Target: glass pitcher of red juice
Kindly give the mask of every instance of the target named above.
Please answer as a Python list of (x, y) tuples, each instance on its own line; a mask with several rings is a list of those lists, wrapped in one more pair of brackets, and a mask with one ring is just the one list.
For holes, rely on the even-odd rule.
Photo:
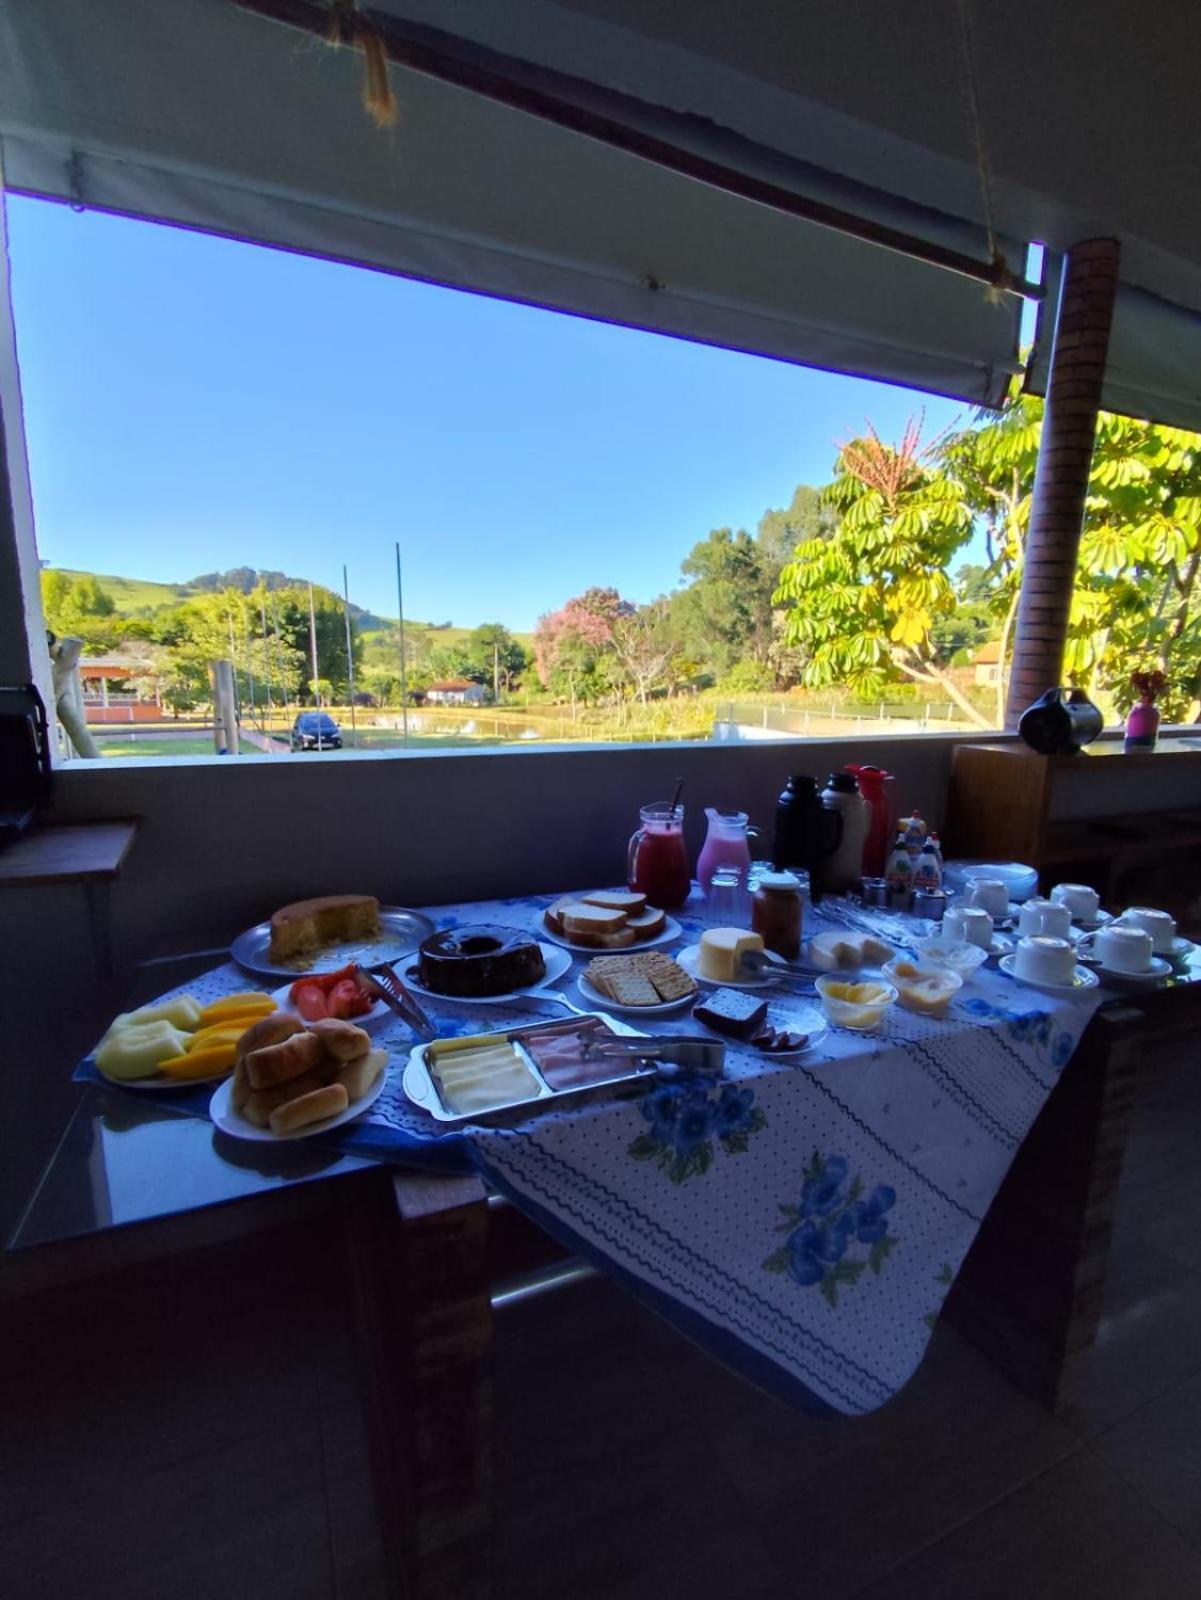
[(632, 891), (644, 894), (652, 905), (666, 909), (680, 907), (690, 893), (691, 878), (683, 837), (684, 805), (658, 802), (640, 808), (640, 827), (630, 840), (628, 855), (628, 884)]

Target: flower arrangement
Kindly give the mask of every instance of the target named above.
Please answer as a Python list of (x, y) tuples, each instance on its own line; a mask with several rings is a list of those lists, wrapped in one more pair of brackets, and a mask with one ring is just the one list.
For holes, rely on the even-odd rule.
[(1134, 670), (1130, 675), (1130, 683), (1138, 695), (1141, 703), (1154, 705), (1159, 695), (1166, 690), (1168, 683), (1165, 673), (1158, 669)]

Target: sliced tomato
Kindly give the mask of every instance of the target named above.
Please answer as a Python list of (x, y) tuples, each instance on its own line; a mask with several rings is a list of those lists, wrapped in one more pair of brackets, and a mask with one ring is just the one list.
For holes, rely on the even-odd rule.
[(347, 981), (354, 981), (355, 967), (352, 962), (340, 969), (317, 976), (312, 981), (318, 982), (323, 990), (328, 994), (341, 984)]
[(321, 986), (313, 982), (300, 982), (293, 985), (290, 991), (290, 998), (296, 1010), (305, 1021), (310, 1022), (316, 1021), (331, 1015), (327, 996)]
[(342, 1019), (348, 1019), (363, 1014), (371, 1009), (372, 1002), (354, 979), (343, 979), (328, 994), (329, 1015)]

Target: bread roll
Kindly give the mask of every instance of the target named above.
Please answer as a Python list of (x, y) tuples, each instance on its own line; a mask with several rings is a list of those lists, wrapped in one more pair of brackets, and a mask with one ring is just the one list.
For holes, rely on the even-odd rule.
[(343, 1019), (325, 1018), (311, 1023), (309, 1031), (319, 1039), (326, 1054), (336, 1062), (343, 1063), (355, 1060), (367, 1054), (370, 1049), (370, 1038), (366, 1031)]
[(246, 1077), (244, 1060), (237, 1060), (235, 1066), (231, 1088), (231, 1104), (234, 1111), (241, 1112), (252, 1092)]
[(236, 1061), (240, 1062), (253, 1051), (280, 1043), (303, 1029), (303, 1023), (296, 1017), (286, 1012), (276, 1011), (252, 1024), (239, 1039), (236, 1052)]
[(281, 1042), (253, 1050), (244, 1057), (248, 1081), (253, 1089), (260, 1090), (290, 1081), (314, 1070), (322, 1058), (322, 1045), (316, 1035), (302, 1029)]
[(341, 1083), (335, 1083), (312, 1091), (277, 1107), (270, 1115), (270, 1128), (277, 1134), (284, 1134), (305, 1126), (334, 1116), (347, 1109), (349, 1101), (346, 1089)]
[(376, 1082), (387, 1061), (387, 1051), (375, 1049), (356, 1059), (339, 1067), (335, 1074), (335, 1081), (343, 1085), (352, 1104), (362, 1099)]
[(310, 1092), (325, 1086), (332, 1081), (332, 1068), (329, 1073), (315, 1072), (289, 1082), (261, 1090), (249, 1090), (239, 1113), (256, 1127), (266, 1127), (272, 1112), (286, 1103)]

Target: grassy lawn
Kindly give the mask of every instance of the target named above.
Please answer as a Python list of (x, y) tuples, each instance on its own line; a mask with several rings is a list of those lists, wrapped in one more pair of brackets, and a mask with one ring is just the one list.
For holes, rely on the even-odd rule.
[[(146, 737), (115, 739), (97, 737), (97, 743), (101, 757), (153, 758), (215, 755), (212, 736), (196, 735), (165, 738)], [(247, 745), (241, 745), (240, 754), (260, 757), (264, 752)]]

